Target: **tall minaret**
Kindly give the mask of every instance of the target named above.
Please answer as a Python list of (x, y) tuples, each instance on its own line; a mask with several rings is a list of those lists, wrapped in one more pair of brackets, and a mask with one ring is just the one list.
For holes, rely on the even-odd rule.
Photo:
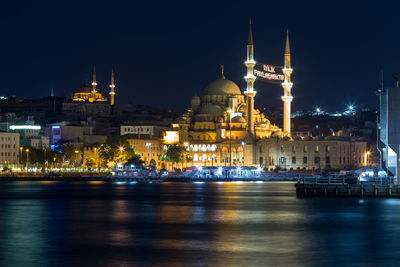
[(282, 86), (284, 90), (284, 95), (282, 96), (282, 100), (284, 104), (283, 117), (283, 129), (285, 134), (289, 136), (290, 136), (291, 132), (291, 103), (293, 99), (293, 97), (291, 94), (291, 89), (293, 85), (291, 81), (291, 76), (293, 69), (292, 70), (290, 61), (291, 57), (288, 31), (287, 31), (285, 51), (284, 54), (284, 67), (282, 70), (284, 74), (285, 78), (284, 83), (283, 81)]
[(256, 62), (254, 60), (254, 49), (252, 33), (251, 26), (251, 19), (249, 22), (249, 29), (247, 47), (247, 57), (245, 63), (247, 69), (247, 73), (245, 77), (244, 77), (247, 84), (247, 87), (244, 93), (246, 96), (247, 109), (246, 113), (247, 117), (247, 137), (255, 137), (254, 128), (254, 99), (256, 92), (254, 89), (254, 83), (256, 79), (253, 73), (253, 70)]
[(110, 105), (113, 106), (114, 104), (114, 97), (115, 93), (114, 90), (115, 86), (114, 81), (114, 73), (112, 69), (111, 76), (111, 83), (109, 87), (110, 87), (110, 99), (111, 97), (110, 101)]
[(244, 77), (247, 84), (246, 90), (243, 92), (246, 96), (246, 102), (247, 108), (246, 112), (247, 120), (247, 132), (245, 140), (246, 144), (244, 148), (244, 162), (246, 166), (252, 166), (256, 165), (256, 143), (254, 121), (254, 99), (256, 92), (254, 89), (254, 83), (256, 79), (255, 75), (253, 73), (254, 67), (256, 62), (254, 60), (254, 50), (252, 33), (251, 26), (251, 19), (249, 22), (249, 30), (247, 46), (247, 55), (245, 63), (247, 70), (246, 76)]

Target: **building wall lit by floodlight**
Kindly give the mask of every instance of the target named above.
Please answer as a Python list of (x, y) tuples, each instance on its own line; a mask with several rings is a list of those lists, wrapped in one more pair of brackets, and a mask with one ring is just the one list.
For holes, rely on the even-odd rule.
[(378, 126), (378, 149), (381, 154), (381, 165), (384, 170), (396, 177), (399, 183), (400, 170), (399, 172), (400, 164), (399, 165), (400, 142), (400, 88), (396, 87), (394, 88), (388, 88), (384, 91), (378, 89), (378, 94), (380, 98), (380, 114)]

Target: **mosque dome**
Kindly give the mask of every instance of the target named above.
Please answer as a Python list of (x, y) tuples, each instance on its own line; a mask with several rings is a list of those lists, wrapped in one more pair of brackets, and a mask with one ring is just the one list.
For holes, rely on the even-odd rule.
[(241, 92), (238, 86), (233, 82), (224, 78), (220, 78), (210, 83), (205, 89), (203, 95), (241, 95)]
[(204, 105), (206, 106), (201, 107), (198, 113), (200, 114), (215, 115), (219, 115), (217, 116), (223, 115), (224, 112), (222, 108), (216, 105), (210, 104)]
[(236, 117), (232, 118), (231, 122), (234, 123), (246, 123), (245, 117), (244, 119), (242, 116), (234, 116)]

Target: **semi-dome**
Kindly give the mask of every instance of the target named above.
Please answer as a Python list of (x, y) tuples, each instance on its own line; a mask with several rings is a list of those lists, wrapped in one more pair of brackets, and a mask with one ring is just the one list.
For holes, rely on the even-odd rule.
[(233, 82), (229, 80), (222, 78), (221, 78), (212, 82), (205, 88), (203, 96), (204, 95), (241, 95), (241, 92), (238, 86)]
[(223, 115), (223, 111), (224, 112), (222, 108), (216, 105), (210, 104), (204, 105), (206, 106), (201, 107), (198, 113), (200, 114), (215, 115)]
[(234, 116), (236, 117), (232, 118), (231, 122), (234, 123), (246, 123), (245, 117), (244, 119), (242, 116)]

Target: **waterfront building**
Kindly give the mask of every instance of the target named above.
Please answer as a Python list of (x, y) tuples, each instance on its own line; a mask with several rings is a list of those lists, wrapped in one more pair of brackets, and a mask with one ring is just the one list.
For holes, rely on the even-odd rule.
[(400, 174), (399, 170), (400, 166), (400, 157), (399, 159), (400, 148), (400, 88), (398, 87), (388, 88), (386, 90), (378, 89), (377, 92), (380, 98), (380, 114), (378, 126), (378, 149), (381, 155), (381, 167), (390, 174), (396, 177), (399, 182)]
[(148, 139), (150, 138), (137, 139), (139, 138), (129, 138), (128, 136), (128, 141), (135, 151), (135, 153), (139, 154), (144, 162), (144, 165), (148, 165), (157, 166), (157, 168), (165, 168), (170, 164), (166, 162), (164, 158), (166, 151), (167, 147), (164, 143), (162, 139), (156, 138)]
[(20, 154), (19, 156), (20, 150), (20, 134), (18, 133), (4, 132), (0, 132), (0, 164), (2, 167), (8, 165), (14, 165), (19, 164)]
[(354, 169), (368, 165), (368, 160), (367, 143), (360, 138), (336, 136), (329, 136), (325, 137), (321, 136), (313, 137), (309, 136), (303, 137), (296, 136), (292, 138), (272, 138), (260, 140), (257, 144), (257, 164), (270, 170), (276, 168), (288, 170), (305, 170)]
[(121, 136), (126, 135), (130, 135), (131, 137), (140, 139), (141, 138), (150, 138), (148, 139), (157, 138), (162, 138), (163, 134), (168, 128), (169, 127), (165, 127), (156, 125), (121, 125), (120, 128), (120, 134)]
[(28, 121), (27, 123), (23, 124), (15, 124), (9, 125), (8, 132), (14, 133), (18, 133), (20, 138), (20, 142), (21, 146), (32, 147), (39, 149), (49, 147), (49, 139), (45, 134), (41, 126), (33, 123), (35, 122), (33, 121)]
[(108, 136), (95, 134), (95, 127), (86, 122), (75, 123), (71, 123), (67, 121), (62, 121), (64, 122), (54, 123), (49, 125), (46, 130), (46, 133), (50, 140), (50, 142), (53, 148), (59, 143), (68, 143), (72, 144), (74, 143), (79, 144), (80, 147), (83, 144), (100, 144), (105, 142)]

